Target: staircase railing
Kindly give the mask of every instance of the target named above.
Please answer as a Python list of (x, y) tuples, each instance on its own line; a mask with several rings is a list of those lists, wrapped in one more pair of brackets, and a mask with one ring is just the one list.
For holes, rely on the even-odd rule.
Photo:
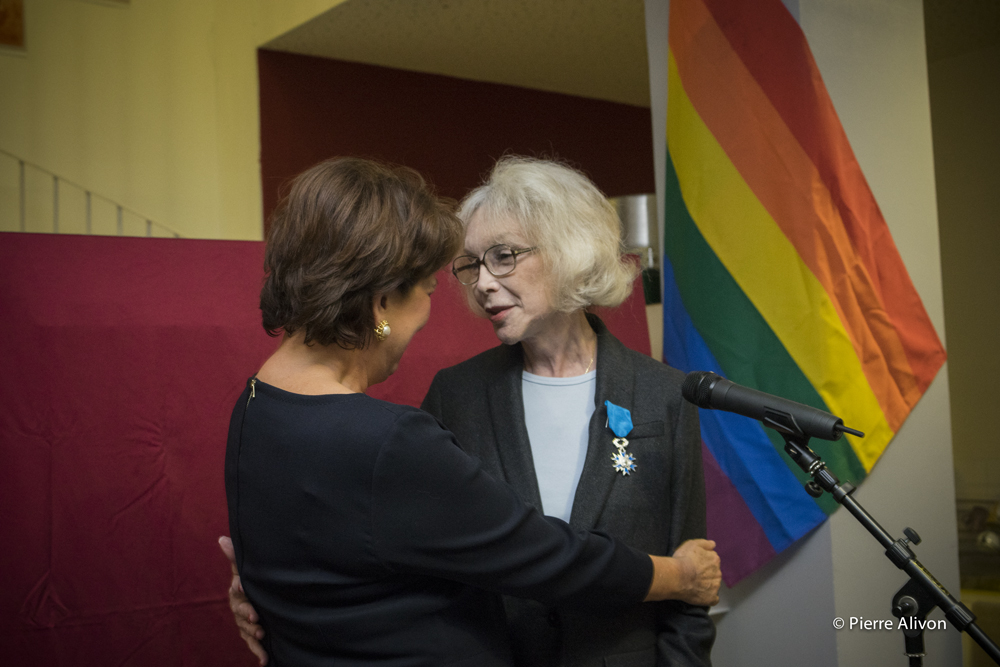
[[(48, 179), (51, 184), (51, 201), (52, 211), (51, 230), (44, 229), (45, 225), (40, 225), (43, 229), (36, 229), (37, 225), (32, 225), (32, 231), (49, 231), (53, 233), (72, 233), (60, 228), (61, 208), (60, 191), (68, 187), (83, 193), (84, 206), (85, 234), (94, 234), (94, 202), (103, 202), (114, 210), (115, 236), (142, 236), (142, 229), (147, 237), (159, 236), (181, 238), (180, 234), (165, 224), (156, 221), (72, 181), (62, 177), (40, 166), (0, 149), (0, 154), (13, 160), (17, 163), (19, 231), (28, 231), (28, 175), (30, 170), (39, 174)], [(138, 226), (130, 223), (129, 227), (135, 229), (133, 233), (126, 234), (126, 216), (139, 221)]]

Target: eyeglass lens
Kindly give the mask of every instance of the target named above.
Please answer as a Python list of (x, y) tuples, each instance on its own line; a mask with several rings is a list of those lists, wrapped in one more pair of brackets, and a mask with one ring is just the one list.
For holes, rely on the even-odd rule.
[(478, 279), (480, 261), (485, 264), (491, 274), (498, 277), (508, 274), (516, 267), (516, 256), (512, 248), (504, 243), (491, 247), (486, 251), (483, 260), (470, 256), (464, 256), (456, 259), (453, 265), (454, 273), (463, 284), (474, 284)]

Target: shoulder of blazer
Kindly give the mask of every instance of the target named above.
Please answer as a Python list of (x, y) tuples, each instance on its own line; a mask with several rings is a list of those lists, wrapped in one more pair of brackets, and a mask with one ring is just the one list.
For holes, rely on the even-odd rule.
[(665, 363), (629, 349), (625, 348), (627, 353), (635, 358), (634, 367), (640, 381), (654, 383), (659, 386), (679, 393), (686, 376), (683, 372)]
[(597, 316), (588, 313), (587, 317), (598, 336), (599, 356), (598, 372), (600, 384), (611, 386), (618, 384), (631, 386), (634, 395), (640, 396), (653, 394), (666, 398), (670, 401), (681, 401), (681, 389), (685, 376), (683, 372), (653, 358), (628, 348), (617, 339)]

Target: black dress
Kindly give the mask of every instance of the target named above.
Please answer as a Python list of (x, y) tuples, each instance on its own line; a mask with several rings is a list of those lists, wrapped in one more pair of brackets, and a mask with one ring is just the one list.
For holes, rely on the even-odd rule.
[(527, 597), (552, 605), (612, 614), (641, 602), (647, 591), (653, 571), (649, 558), (603, 534), (575, 531), (558, 519), (544, 517), (520, 500), (511, 488), (485, 473), (478, 460), (467, 456), (435, 419), (423, 411), (374, 399), (362, 394), (304, 396), (252, 381), (237, 401), (230, 424), (225, 471), (230, 527), (243, 586), (266, 631), (264, 645), (274, 665), (507, 665), (512, 661), (499, 592)]

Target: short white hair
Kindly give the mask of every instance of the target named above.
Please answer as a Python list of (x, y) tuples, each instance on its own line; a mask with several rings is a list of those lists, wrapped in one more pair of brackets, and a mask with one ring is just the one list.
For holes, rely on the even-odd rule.
[(614, 208), (601, 191), (582, 173), (562, 163), (519, 156), (505, 156), (496, 163), (484, 184), (470, 192), (460, 204), (459, 216), (467, 227), (473, 215), (479, 213), (481, 220), (490, 225), (509, 218), (519, 225), (529, 245), (537, 247), (550, 278), (554, 307), (560, 312), (570, 312), (591, 306), (616, 307), (630, 295), (639, 266), (624, 257), (620, 220)]

